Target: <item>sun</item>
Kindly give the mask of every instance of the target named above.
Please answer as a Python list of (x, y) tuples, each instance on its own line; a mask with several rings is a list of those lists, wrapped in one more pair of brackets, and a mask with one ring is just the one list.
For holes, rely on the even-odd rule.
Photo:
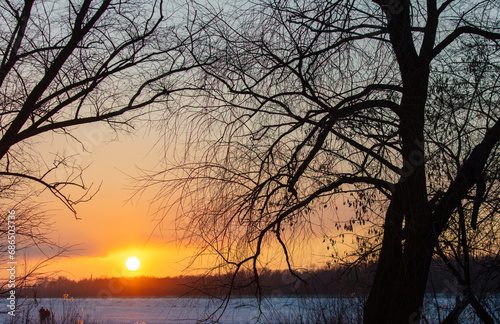
[(131, 271), (136, 271), (140, 266), (140, 262), (138, 258), (136, 257), (129, 257), (126, 261), (125, 266), (126, 264), (127, 269)]

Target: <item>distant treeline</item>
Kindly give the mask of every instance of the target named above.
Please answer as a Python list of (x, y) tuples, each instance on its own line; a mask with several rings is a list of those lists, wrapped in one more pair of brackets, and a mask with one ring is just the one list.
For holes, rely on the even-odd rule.
[[(232, 288), (232, 295), (254, 295), (258, 290), (258, 286), (263, 295), (323, 294), (334, 295), (356, 295), (368, 293), (376, 267), (375, 263), (365, 263), (353, 267), (337, 266), (327, 269), (297, 272), (295, 275), (286, 270), (264, 270), (259, 274), (258, 285), (251, 271), (242, 272), (234, 279), (229, 275), (216, 275), (165, 277), (161, 278), (144, 276), (138, 277), (98, 278), (75, 281), (62, 277), (40, 281), (37, 285), (28, 288), (22, 293), (29, 297), (61, 297), (65, 295), (73, 297), (146, 297), (219, 295), (225, 294)], [(473, 261), (471, 265), (472, 275), (472, 282), (477, 293), (500, 293), (500, 260), (489, 258)], [(427, 293), (446, 294), (455, 294), (461, 290), (460, 284), (451, 273), (446, 265), (441, 262), (435, 261), (432, 266), (427, 289)]]

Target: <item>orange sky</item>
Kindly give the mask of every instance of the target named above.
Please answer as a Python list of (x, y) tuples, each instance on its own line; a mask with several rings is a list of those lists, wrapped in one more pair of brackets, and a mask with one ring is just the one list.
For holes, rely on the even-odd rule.
[[(177, 275), (186, 268), (184, 259), (193, 252), (187, 250), (175, 242), (173, 228), (163, 224), (162, 232), (155, 231), (154, 210), (149, 210), (149, 197), (131, 199), (133, 192), (130, 188), (133, 183), (128, 176), (136, 176), (139, 168), (151, 169), (156, 167), (161, 158), (162, 150), (155, 143), (159, 134), (147, 134), (141, 129), (137, 135), (120, 134), (120, 140), (116, 142), (115, 137), (105, 126), (94, 125), (79, 128), (75, 132), (79, 139), (85, 141), (89, 152), (83, 151), (77, 142), (57, 136), (48, 136), (42, 140), (38, 139), (39, 144), (38, 148), (45, 153), (74, 155), (75, 162), (84, 165), (91, 164), (84, 174), (86, 184), (93, 183), (95, 187), (101, 185), (99, 192), (89, 202), (78, 204), (76, 208), (80, 219), (76, 220), (68, 209), (51, 195), (43, 194), (40, 199), (51, 200), (50, 207), (51, 220), (54, 224), (52, 238), (62, 244), (78, 244), (68, 258), (60, 259), (45, 270), (60, 270), (62, 275), (72, 278), (82, 278), (91, 276), (147, 275), (160, 276)], [(134, 272), (127, 270), (124, 265), (127, 258), (133, 255), (137, 256), (142, 262), (140, 269)], [(51, 162), (51, 156), (47, 154), (46, 161)], [(63, 173), (55, 176), (63, 178)]]
[[(161, 276), (175, 276), (185, 272), (190, 257), (195, 252), (195, 248), (188, 248), (175, 241), (175, 236), (172, 219), (176, 215), (171, 215), (162, 224), (162, 231), (155, 230), (155, 210), (149, 209), (149, 196), (136, 197), (130, 201), (133, 191), (129, 188), (135, 183), (128, 177), (138, 175), (138, 168), (147, 169), (158, 169), (163, 153), (161, 141), (155, 145), (159, 137), (157, 132), (146, 133), (142, 128), (133, 135), (120, 135), (120, 141), (114, 140), (115, 136), (105, 126), (92, 125), (78, 128), (75, 132), (80, 140), (86, 141), (89, 152), (83, 152), (79, 144), (59, 136), (52, 136), (38, 139), (37, 149), (46, 153), (75, 156), (75, 162), (85, 165), (91, 164), (84, 174), (86, 183), (97, 185), (102, 182), (100, 191), (90, 202), (79, 204), (77, 208), (79, 220), (75, 220), (71, 212), (67, 209), (51, 195), (43, 195), (40, 199), (50, 200), (50, 215), (54, 225), (51, 237), (62, 244), (79, 244), (68, 257), (60, 259), (45, 269), (49, 271), (61, 271), (58, 273), (72, 279), (105, 276), (140, 275)], [(308, 267), (316, 263), (324, 267), (326, 250), (321, 237), (313, 240), (311, 247), (296, 253), (299, 267)], [(137, 256), (141, 261), (141, 268), (134, 272), (125, 269), (125, 260), (131, 256)], [(51, 162), (50, 154), (45, 161)], [(31, 260), (36, 259), (34, 255), (29, 255)]]

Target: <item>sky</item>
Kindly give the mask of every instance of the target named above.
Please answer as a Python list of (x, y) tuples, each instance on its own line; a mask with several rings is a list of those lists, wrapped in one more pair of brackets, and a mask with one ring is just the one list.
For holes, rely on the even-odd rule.
[[(177, 240), (174, 224), (175, 213), (167, 214), (159, 227), (155, 206), (151, 207), (150, 202), (155, 193), (153, 189), (140, 196), (134, 196), (133, 186), (137, 184), (131, 179), (139, 174), (139, 169), (150, 170), (160, 170), (165, 155), (162, 132), (149, 124), (144, 124), (129, 134), (121, 132), (117, 135), (104, 123), (81, 126), (68, 130), (72, 136), (52, 133), (47, 133), (29, 140), (32, 148), (23, 158), (29, 159), (34, 154), (41, 154), (40, 161), (34, 161), (33, 172), (50, 168), (55, 158), (62, 156), (71, 156), (76, 166), (88, 166), (82, 175), (87, 185), (92, 184), (91, 191), (99, 188), (98, 192), (89, 202), (81, 203), (76, 206), (78, 221), (65, 206), (46, 190), (33, 200), (44, 203), (43, 209), (48, 215), (51, 226), (50, 239), (60, 245), (68, 245), (72, 246), (68, 253), (50, 263), (43, 271), (55, 273), (73, 279), (106, 276), (127, 276), (131, 275), (172, 276), (194, 272), (204, 267), (205, 263), (196, 263), (187, 270), (191, 257), (198, 251), (197, 246), (187, 246)], [(298, 267), (309, 267), (317, 263), (316, 256), (325, 254), (326, 250), (321, 237), (317, 238), (318, 242), (306, 242), (300, 237), (295, 239), (305, 248), (295, 252)], [(54, 246), (43, 246), (43, 253), (35, 248), (26, 250), (17, 257), (28, 259), (28, 267), (58, 252)], [(138, 257), (142, 264), (137, 271), (126, 270), (125, 263), (130, 256)], [(58, 169), (46, 179), (65, 181), (66, 175), (63, 169)], [(277, 260), (277, 267), (284, 267), (281, 259), (269, 252), (269, 258)], [(32, 183), (33, 190), (40, 190), (36, 183)], [(71, 191), (72, 198), (79, 194)], [(80, 143), (84, 143), (85, 151)], [(80, 142), (71, 138), (77, 138)]]
[[(140, 174), (140, 170), (160, 170), (164, 155), (163, 138), (160, 132), (148, 127), (139, 128), (131, 134), (118, 133), (118, 137), (105, 125), (93, 124), (74, 129), (74, 135), (85, 145), (86, 150), (77, 142), (67, 137), (52, 134), (37, 139), (36, 147), (38, 151), (43, 152), (46, 163), (51, 163), (55, 156), (72, 156), (76, 164), (89, 167), (83, 172), (86, 185), (92, 183), (94, 188), (100, 187), (99, 191), (89, 202), (81, 203), (76, 206), (78, 221), (64, 205), (47, 192), (38, 197), (41, 201), (49, 201), (47, 208), (52, 226), (51, 239), (61, 245), (67, 244), (74, 246), (64, 257), (58, 258), (43, 269), (44, 271), (75, 280), (92, 277), (139, 276), (143, 275), (160, 277), (203, 273), (207, 265), (200, 261), (188, 267), (193, 256), (198, 250), (196, 246), (190, 246), (177, 241), (173, 219), (177, 216), (172, 213), (158, 226), (156, 208), (149, 205), (155, 192), (151, 190), (140, 196), (135, 195), (133, 187), (137, 184), (132, 178)], [(309, 247), (295, 252), (297, 266), (302, 267), (322, 266), (326, 264), (324, 256), (327, 251), (321, 237), (313, 238)], [(137, 257), (142, 264), (137, 271), (130, 271), (125, 266), (126, 259), (133, 256)], [(27, 252), (28, 263), (33, 265), (44, 257), (35, 248)], [(49, 255), (55, 253), (55, 250), (45, 246), (44, 251)], [(65, 175), (55, 173), (54, 178), (64, 179)], [(282, 269), (285, 264), (277, 262), (274, 266)], [(279, 256), (270, 254), (269, 258), (279, 260)]]
[[(131, 178), (138, 175), (140, 169), (156, 169), (161, 160), (163, 151), (157, 142), (161, 136), (156, 132), (149, 133), (144, 129), (140, 129), (132, 134), (119, 133), (118, 137), (105, 125), (94, 124), (75, 129), (76, 137), (85, 144), (86, 150), (78, 143), (70, 139), (52, 134), (38, 140), (38, 149), (44, 152), (45, 159), (49, 164), (55, 155), (72, 156), (76, 164), (89, 167), (83, 173), (86, 185), (92, 184), (94, 189), (99, 188), (97, 194), (89, 201), (76, 205), (78, 221), (72, 212), (50, 194), (45, 193), (38, 198), (49, 202), (48, 207), (52, 229), (51, 238), (60, 244), (74, 245), (67, 257), (59, 258), (43, 271), (58, 271), (58, 275), (63, 275), (69, 278), (76, 279), (89, 277), (134, 275), (173, 276), (185, 272), (188, 256), (193, 254), (191, 249), (182, 246), (175, 239), (174, 227), (167, 221), (162, 224), (162, 230), (154, 229), (158, 222), (154, 220), (156, 215), (155, 210), (149, 207), (150, 196), (134, 197), (133, 182)], [(125, 260), (131, 256), (136, 256), (141, 262), (141, 267), (133, 272), (125, 268)], [(37, 251), (31, 250), (29, 257), (34, 260), (38, 257)], [(55, 178), (63, 179), (64, 174), (55, 174)]]

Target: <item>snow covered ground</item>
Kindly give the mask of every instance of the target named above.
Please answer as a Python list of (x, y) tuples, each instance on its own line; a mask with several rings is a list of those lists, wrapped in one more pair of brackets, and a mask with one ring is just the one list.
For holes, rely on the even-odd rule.
[[(62, 323), (64, 318), (69, 322), (121, 324), (174, 324), (195, 323), (206, 318), (220, 307), (220, 301), (203, 298), (116, 298), (100, 299), (96, 298), (72, 299), (68, 296), (64, 299), (39, 299), (37, 304), (31, 299), (17, 301), (21, 308), (17, 310), (15, 320), (6, 314), (0, 315), (8, 320), (2, 323), (25, 323), (28, 317), (32, 323), (39, 323), (39, 309), (43, 307), (52, 311), (57, 323)], [(219, 323), (233, 324), (248, 323), (296, 323), (300, 317), (304, 322), (315, 321), (314, 318), (335, 314), (334, 317), (343, 316), (342, 322), (351, 323), (356, 323), (362, 311), (362, 299), (354, 298), (302, 297), (290, 297), (281, 296), (264, 299), (259, 310), (258, 304), (255, 298), (235, 298), (231, 299), (224, 312), (223, 316), (219, 318)], [(439, 300), (441, 317), (447, 314), (454, 304), (454, 296), (443, 296)], [(432, 304), (432, 300), (427, 300), (426, 317), (429, 323), (437, 323), (439, 318), (436, 309)], [(464, 323), (480, 323), (475, 317), (473, 311), (470, 307), (464, 311), (462, 316)], [(491, 307), (499, 311), (499, 298), (494, 298)]]

